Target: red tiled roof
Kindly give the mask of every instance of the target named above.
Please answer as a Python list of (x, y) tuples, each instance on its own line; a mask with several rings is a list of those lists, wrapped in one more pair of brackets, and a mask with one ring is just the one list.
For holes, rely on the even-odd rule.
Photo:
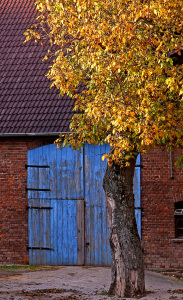
[(22, 34), (35, 22), (36, 12), (34, 0), (1, 0), (0, 3), (0, 134), (12, 134), (41, 133), (65, 132), (69, 131), (69, 123), (73, 114), (72, 112), (74, 100), (67, 96), (59, 97), (59, 91), (54, 88), (50, 89), (50, 82), (45, 76), (48, 70), (50, 62), (41, 62), (47, 50), (45, 46), (43, 49), (40, 45), (36, 44), (32, 41), (27, 43), (23, 43), (25, 36)]

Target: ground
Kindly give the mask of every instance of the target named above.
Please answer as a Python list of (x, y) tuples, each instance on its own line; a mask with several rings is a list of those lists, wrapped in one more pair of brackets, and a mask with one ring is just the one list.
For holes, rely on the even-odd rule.
[[(37, 300), (69, 300), (86, 300), (121, 299), (123, 298), (111, 297), (106, 294), (110, 284), (110, 268), (94, 267), (80, 267), (76, 266), (60, 267), (22, 267), (14, 266), (8, 267), (0, 266), (0, 300), (28, 300), (32, 299)], [(183, 273), (181, 271), (173, 272), (156, 273), (151, 271), (146, 271), (146, 286), (147, 292), (146, 296), (140, 299), (147, 300), (155, 299), (159, 300), (174, 299), (178, 300), (183, 299), (183, 281), (182, 277)]]

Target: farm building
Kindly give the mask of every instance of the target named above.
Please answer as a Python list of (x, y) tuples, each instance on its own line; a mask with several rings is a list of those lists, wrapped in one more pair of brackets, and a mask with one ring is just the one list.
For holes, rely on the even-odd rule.
[[(71, 152), (70, 148), (57, 149), (54, 140), (62, 133), (68, 133), (74, 101), (67, 96), (59, 97), (59, 91), (54, 88), (50, 89), (50, 83), (45, 76), (48, 70), (50, 62), (41, 62), (47, 50), (47, 46), (43, 48), (33, 42), (23, 43), (25, 38), (22, 34), (35, 22), (36, 14), (34, 0), (2, 0), (0, 6), (0, 143), (0, 264), (30, 264), (65, 265), (94, 265), (109, 266), (111, 261), (108, 237), (108, 227), (102, 181), (106, 167), (106, 162), (101, 160), (101, 156), (109, 149), (108, 145), (100, 145), (96, 147), (86, 144), (81, 153), (75, 151)], [(134, 188), (136, 212), (139, 233), (141, 237), (146, 267), (150, 269), (160, 269), (181, 268), (183, 263), (183, 216), (180, 211), (183, 207), (183, 170), (175, 167), (175, 161), (182, 151), (179, 149), (169, 154), (163, 147), (158, 147), (138, 157), (134, 181)], [(78, 93), (83, 89), (82, 85), (78, 87)]]

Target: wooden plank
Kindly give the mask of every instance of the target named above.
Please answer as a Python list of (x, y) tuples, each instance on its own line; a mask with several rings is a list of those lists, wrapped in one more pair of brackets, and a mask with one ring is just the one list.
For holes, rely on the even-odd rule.
[(136, 207), (135, 212), (135, 214), (137, 225), (138, 232), (141, 239), (141, 209), (137, 209)]
[(69, 265), (77, 265), (77, 201), (73, 200), (68, 200), (68, 239), (68, 249), (69, 249), (68, 253), (68, 257)]
[(104, 177), (107, 165), (107, 161), (102, 161), (102, 157), (107, 151), (108, 153), (110, 149), (109, 145), (104, 144), (104, 145), (95, 146), (86, 144), (85, 147), (85, 190), (86, 208), (85, 215), (86, 237), (86, 251), (85, 264), (88, 265), (109, 266), (111, 263), (111, 256), (109, 244), (109, 233), (104, 191), (102, 186), (103, 178)]
[(84, 225), (84, 200), (77, 200), (77, 265), (84, 265), (85, 248), (84, 241), (84, 230), (85, 232)]
[[(29, 246), (31, 245), (32, 239), (32, 232), (33, 234), (32, 227), (32, 210), (28, 210), (28, 228), (29, 242)], [(29, 264), (31, 264), (32, 266), (33, 262), (33, 251), (31, 250), (29, 250)]]
[[(53, 209), (50, 210), (46, 209), (48, 210), (43, 210), (43, 216), (44, 220), (43, 222), (44, 226), (43, 229), (45, 233), (44, 236), (44, 244), (46, 248), (49, 248), (54, 249), (51, 237), (51, 219), (52, 211)], [(43, 173), (43, 178), (44, 178), (43, 182), (43, 186), (50, 188), (50, 192), (47, 191), (41, 194), (43, 195), (42, 204), (47, 207), (52, 207), (51, 202), (51, 195), (50, 178), (50, 174), (51, 168), (47, 168), (47, 169), (44, 168), (46, 172)], [(41, 160), (43, 165), (49, 165), (50, 167), (50, 152), (49, 145), (45, 147), (42, 147), (42, 158), (40, 158), (40, 162)], [(51, 253), (55, 251), (44, 250), (44, 264), (46, 265), (50, 265), (51, 263)]]
[(63, 228), (63, 233), (61, 249), (63, 257), (62, 265), (68, 265), (68, 207), (66, 201), (67, 200), (64, 200), (60, 202), (63, 206), (62, 224)]
[(51, 145), (44, 146), (47, 150), (48, 151), (46, 155), (47, 155), (47, 159), (45, 162), (46, 164), (46, 161), (48, 162), (50, 166), (49, 175), (49, 182), (50, 190), (51, 190), (49, 194), (51, 199), (57, 199), (57, 150), (59, 149), (57, 149), (55, 144), (49, 144)]
[[(33, 233), (32, 236), (33, 238), (32, 243), (34, 244), (29, 246), (41, 246), (40, 243), (40, 218), (39, 211), (37, 210), (34, 211), (32, 211), (32, 221), (33, 219), (32, 226), (33, 226), (32, 229)], [(39, 257), (39, 251), (35, 250), (33, 250), (33, 264), (38, 265), (40, 264)]]
[(141, 238), (141, 166), (141, 158), (140, 153), (137, 157), (135, 170), (134, 174), (133, 183), (134, 201), (135, 209), (135, 213), (137, 225), (139, 235)]
[(62, 233), (62, 224), (61, 219), (62, 221), (61, 215), (63, 214), (61, 214), (58, 201), (54, 199), (51, 200), (51, 201), (53, 208), (53, 209), (51, 212), (51, 244), (53, 245), (54, 251), (51, 251), (51, 265), (62, 265), (62, 258), (60, 254), (61, 243), (60, 236), (60, 234), (62, 239), (61, 231)]
[[(46, 247), (45, 240), (46, 240), (47, 230), (47, 226), (45, 218), (47, 213), (46, 211), (35, 209), (36, 212), (39, 216), (39, 222), (37, 225), (37, 239), (39, 242), (39, 244), (35, 243), (35, 246), (44, 247)], [(45, 172), (46, 170), (43, 168), (38, 168), (39, 175), (38, 184), (39, 189), (47, 189), (49, 188), (48, 183), (48, 179), (46, 183)], [(44, 265), (46, 265), (46, 250), (39, 250), (37, 249), (33, 251), (35, 251), (37, 256), (37, 264)], [(34, 155), (37, 157), (39, 165), (43, 165), (43, 148), (45, 147), (39, 147), (36, 152), (36, 149), (34, 149)], [(42, 206), (44, 200), (42, 200), (46, 197), (46, 193), (48, 193), (48, 191), (39, 191), (38, 194), (39, 201), (39, 205)]]

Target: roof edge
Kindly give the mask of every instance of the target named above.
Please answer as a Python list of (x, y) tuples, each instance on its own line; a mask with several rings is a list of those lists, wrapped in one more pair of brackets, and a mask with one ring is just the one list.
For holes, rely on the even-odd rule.
[(62, 133), (63, 134), (67, 134), (71, 132), (42, 132), (40, 133), (0, 133), (0, 137), (23, 137), (27, 136), (25, 137), (29, 136), (27, 137), (46, 136), (58, 136)]

